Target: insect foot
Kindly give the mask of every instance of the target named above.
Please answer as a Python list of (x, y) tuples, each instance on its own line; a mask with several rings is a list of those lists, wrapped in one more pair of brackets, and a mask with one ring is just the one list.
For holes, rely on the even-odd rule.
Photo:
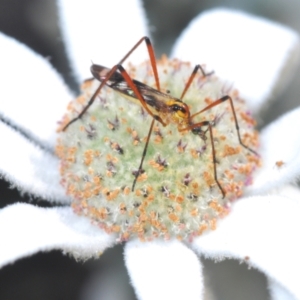
[[(254, 130), (255, 122), (243, 101), (236, 90), (232, 89), (224, 95), (225, 85), (215, 74), (198, 72), (193, 73), (193, 67), (188, 63), (163, 57), (156, 62), (160, 84), (158, 88), (153, 77), (152, 62), (147, 61), (138, 66), (128, 65), (125, 77), (123, 67), (113, 73), (103, 67), (97, 65), (92, 69), (110, 75), (100, 92), (94, 96), (99, 84), (105, 77), (93, 74), (95, 78), (82, 84), (82, 95), (69, 104), (67, 113), (60, 122), (56, 152), (61, 161), (60, 167), (61, 183), (73, 200), (72, 206), (76, 213), (89, 218), (108, 233), (117, 233), (120, 242), (137, 237), (144, 242), (158, 238), (164, 239), (177, 238), (181, 240), (190, 240), (208, 230), (215, 230), (217, 219), (226, 216), (229, 212), (233, 201), (242, 196), (244, 187), (252, 183), (252, 173), (260, 166), (258, 133)], [(85, 108), (92, 96), (95, 100), (71, 126), (65, 127)]]

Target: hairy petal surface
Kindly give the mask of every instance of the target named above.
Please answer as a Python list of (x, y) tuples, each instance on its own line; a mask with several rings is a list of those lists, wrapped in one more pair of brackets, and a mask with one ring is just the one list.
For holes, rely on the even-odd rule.
[(251, 194), (260, 194), (287, 183), (295, 182), (298, 177), (299, 179), (300, 171), (300, 138), (299, 134), (300, 120), (300, 108), (299, 108), (287, 113), (275, 121), (262, 130), (260, 138), (261, 142), (260, 153), (262, 158), (263, 166), (256, 172), (253, 185), (249, 186), (248, 191)]
[(300, 298), (299, 275), (300, 277), (300, 255), (299, 257), (300, 245), (296, 240), (300, 226), (299, 212), (300, 208), (300, 191), (295, 188), (290, 188), (285, 197), (272, 195), (267, 197), (251, 197), (240, 200), (234, 205), (230, 216), (221, 221), (217, 230), (201, 237), (195, 239), (192, 246), (197, 252), (209, 258), (213, 258), (217, 260), (226, 258), (227, 257), (240, 259), (246, 262), (251, 266), (257, 268), (266, 274), (267, 276), (281, 285), (297, 298)]
[(95, 226), (91, 225), (90, 220), (75, 215), (70, 207), (66, 208), (40, 208), (27, 204), (15, 204), (5, 208), (0, 211), (0, 239), (1, 243), (0, 252), (0, 267), (23, 257), (29, 256), (40, 251), (48, 251), (58, 249), (72, 253), (75, 257), (83, 259), (94, 257), (99, 257), (104, 250), (114, 244), (114, 235), (108, 235)]
[(0, 121), (0, 134), (2, 141), (0, 149), (0, 176), (12, 183), (12, 186), (17, 188), (22, 192), (30, 193), (31, 195), (51, 201), (63, 203), (70, 203), (70, 199), (66, 195), (65, 191), (59, 183), (60, 178), (59, 171), (59, 161), (57, 157), (50, 153), (33, 144), (13, 129)]
[(14, 126), (21, 128), (32, 140), (49, 148), (53, 147), (56, 138), (55, 133), (58, 121), (65, 111), (67, 104), (73, 97), (61, 78), (48, 61), (42, 57), (14, 39), (0, 33), (1, 54), (0, 59), (1, 70), (0, 74), (1, 88), (1, 93), (0, 120), (3, 119)]
[[(70, 0), (59, 0), (58, 2), (62, 32), (66, 43), (66, 48), (73, 65), (76, 76), (79, 81), (91, 77), (90, 68), (91, 62), (109, 67), (111, 67), (119, 62), (122, 58), (141, 37), (148, 34), (145, 14), (140, 0), (125, 1), (114, 0), (106, 1), (84, 0), (68, 1)], [(147, 58), (147, 52), (145, 46), (128, 59), (137, 62)]]
[(203, 289), (202, 267), (198, 258), (194, 253), (180, 242), (175, 240), (171, 241), (162, 241), (142, 242), (134, 240), (126, 243), (124, 255), (125, 255), (125, 262), (133, 285), (138, 298), (141, 300), (163, 300), (167, 299), (178, 300), (186, 299), (193, 300), (197, 300), (202, 299)]
[(224, 9), (215, 9), (204, 13), (195, 18), (181, 35), (174, 47), (172, 56), (191, 61), (196, 64), (203, 63), (214, 70), (218, 76), (225, 78), (237, 87), (243, 96), (248, 102), (254, 112), (258, 111), (263, 105), (266, 100), (271, 98), (275, 93), (280, 93), (284, 88), (291, 78), (298, 64), (300, 55), (299, 38), (296, 32), (279, 24), (258, 17), (252, 16), (242, 12)]

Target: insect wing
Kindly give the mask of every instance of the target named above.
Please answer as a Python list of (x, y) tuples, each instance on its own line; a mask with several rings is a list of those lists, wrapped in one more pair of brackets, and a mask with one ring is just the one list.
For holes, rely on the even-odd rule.
[[(142, 96), (149, 108), (154, 110), (157, 112), (168, 112), (169, 108), (168, 101), (174, 99), (168, 95), (157, 90), (137, 80), (133, 80), (133, 82), (140, 92)], [(114, 90), (120, 93), (128, 99), (133, 102), (140, 105), (140, 101), (126, 81), (122, 75), (122, 74), (116, 71), (116, 72), (112, 74), (106, 84), (108, 86)], [(94, 77), (101, 82), (106, 78), (110, 71), (111, 70), (103, 66), (94, 64), (91, 68), (91, 71)]]

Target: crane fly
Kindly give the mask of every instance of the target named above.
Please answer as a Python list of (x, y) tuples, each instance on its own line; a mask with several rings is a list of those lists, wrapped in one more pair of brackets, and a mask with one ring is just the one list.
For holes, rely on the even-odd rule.
[[(198, 115), (224, 102), (229, 102), (234, 121), (238, 139), (241, 146), (253, 153), (257, 155), (255, 151), (242, 142), (241, 136), (232, 98), (228, 95), (221, 97), (194, 114), (191, 114), (189, 107), (182, 99), (188, 90), (199, 70), (204, 77), (211, 75), (211, 73), (206, 74), (200, 64), (195, 66), (184, 88), (179, 99), (167, 93), (161, 91), (154, 50), (149, 37), (142, 37), (118, 63), (110, 69), (93, 63), (91, 67), (91, 72), (94, 78), (101, 82), (87, 104), (77, 116), (64, 126), (63, 132), (73, 123), (82, 117), (95, 100), (97, 96), (105, 85), (117, 92), (121, 94), (126, 98), (142, 106), (144, 109), (152, 118), (146, 141), (139, 166), (137, 171), (133, 172), (134, 178), (131, 191), (133, 192), (139, 175), (143, 173), (143, 163), (146, 156), (148, 147), (155, 122), (161, 123), (164, 127), (171, 123), (176, 124), (179, 132), (190, 130), (194, 134), (199, 136), (203, 139), (206, 139), (206, 133), (209, 133), (211, 144), (211, 150), (213, 159), (214, 179), (224, 199), (225, 192), (218, 179), (217, 172), (217, 162), (212, 127), (213, 125), (211, 121), (206, 120), (199, 122), (193, 122), (193, 119)], [(137, 80), (131, 78), (122, 65), (124, 62), (144, 41), (146, 44), (156, 84), (156, 89)], [(201, 129), (205, 127), (205, 132)]]

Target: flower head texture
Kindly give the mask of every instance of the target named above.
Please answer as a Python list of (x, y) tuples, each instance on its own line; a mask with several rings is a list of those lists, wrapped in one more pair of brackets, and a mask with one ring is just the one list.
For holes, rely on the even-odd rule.
[[(252, 174), (260, 165), (259, 155), (255, 151), (259, 145), (258, 134), (254, 129), (255, 122), (236, 90), (228, 91), (231, 96), (226, 95), (217, 100), (225, 85), (220, 79), (212, 74), (195, 74), (194, 83), (187, 91), (186, 96), (190, 107), (195, 111), (192, 116), (188, 105), (168, 93), (159, 92), (149, 86), (154, 77), (149, 75), (150, 63), (146, 62), (138, 66), (130, 66), (129, 72), (144, 83), (136, 83), (144, 94), (149, 107), (149, 113), (132, 97), (133, 103), (107, 90), (99, 94), (100, 103), (91, 106), (80, 119), (70, 124), (71, 119), (77, 116), (99, 85), (96, 80), (87, 80), (82, 87), (84, 93), (68, 106), (69, 111), (60, 125), (60, 132), (56, 152), (61, 159), (61, 167), (62, 183), (67, 193), (72, 196), (74, 212), (88, 216), (108, 233), (114, 232), (119, 234), (120, 241), (126, 241), (133, 237), (138, 237), (143, 241), (161, 238), (168, 240), (175, 237), (180, 240), (189, 241), (209, 229), (215, 229), (217, 219), (228, 214), (233, 201), (242, 195), (244, 187), (252, 183)], [(160, 85), (173, 92), (184, 89), (184, 78), (188, 78), (192, 74), (190, 64), (164, 57), (157, 62)], [(132, 89), (119, 76), (114, 75), (118, 81), (110, 80), (109, 85), (130, 95)], [(151, 111), (160, 119), (162, 124), (153, 124), (152, 132), (148, 133), (147, 128), (139, 126), (140, 123), (151, 124)], [(92, 66), (100, 72), (108, 72), (107, 68)], [(144, 163), (140, 171), (131, 167), (139, 165), (142, 159)], [(195, 120), (200, 111), (203, 118)], [(144, 150), (147, 143), (149, 154)], [(236, 125), (240, 129), (233, 131)], [(107, 125), (102, 124), (107, 118)], [(235, 118), (240, 120), (235, 124)]]
[[(110, 109), (123, 110), (124, 114), (107, 113), (106, 101), (100, 93), (96, 118), (104, 119), (100, 129), (90, 122), (80, 128), (82, 120), (74, 123), (66, 132), (66, 137), (60, 134), (58, 145), (56, 131), (70, 101), (76, 98), (48, 62), (20, 43), (4, 35), (0, 35), (0, 42), (7, 55), (14, 55), (14, 63), (41, 76), (33, 81), (28, 75), (15, 89), (15, 83), (8, 82), (1, 91), (10, 101), (2, 101), (0, 109), (0, 132), (2, 140), (9, 141), (0, 147), (0, 175), (22, 192), (50, 201), (54, 207), (46, 209), (28, 204), (15, 203), (0, 210), (0, 267), (37, 252), (59, 249), (80, 260), (99, 258), (104, 251), (118, 243), (125, 242), (124, 254), (125, 264), (138, 299), (204, 299), (203, 267), (199, 258), (204, 257), (218, 261), (230, 258), (246, 262), (250, 267), (257, 268), (267, 276), (271, 299), (300, 299), (297, 271), (300, 269), (299, 246), (295, 240), (300, 225), (298, 216), (300, 191), (294, 184), (300, 173), (300, 139), (297, 131), (300, 115), (300, 108), (289, 112), (261, 130), (259, 140), (253, 126), (252, 113), (258, 116), (262, 108), (269, 106), (273, 95), (282, 93), (287, 81), (292, 75), (299, 58), (299, 40), (297, 34), (288, 28), (240, 12), (221, 9), (206, 12), (193, 20), (174, 45), (170, 63), (179, 69), (178, 61), (190, 62), (191, 70), (195, 64), (205, 64), (205, 70), (214, 70), (214, 74), (200, 77), (197, 81), (207, 103), (229, 94), (235, 104), (238, 119), (243, 116), (240, 126), (242, 140), (260, 155), (247, 155), (248, 150), (239, 144), (233, 115), (228, 104), (217, 105), (215, 114), (198, 120), (199, 124), (208, 120), (217, 127), (204, 128), (202, 134), (190, 121), (189, 133), (184, 133), (185, 125), (176, 119), (180, 133), (173, 134), (173, 127), (154, 127), (153, 144), (159, 150), (152, 160), (146, 156), (145, 173), (138, 174), (136, 194), (132, 204), (126, 195), (134, 174), (127, 171), (138, 167), (141, 154), (135, 162), (134, 144), (143, 144), (147, 132), (152, 118), (140, 111), (141, 105), (124, 106), (127, 102), (114, 102), (113, 91)], [(103, 64), (110, 68), (116, 64), (142, 36), (148, 35), (144, 13), (138, 0), (131, 2), (131, 12), (134, 22), (123, 22), (126, 36), (121, 35), (117, 45), (103, 47), (102, 40), (110, 39), (112, 31), (103, 31), (101, 39), (92, 38), (99, 8), (95, 1), (90, 1), (88, 8), (79, 1), (75, 3), (61, 0), (59, 6), (61, 25), (68, 53), (79, 83), (90, 77), (90, 61)], [(196, 157), (211, 162), (208, 171), (200, 169), (202, 173), (211, 176), (215, 165), (221, 182), (207, 177), (199, 190), (194, 181), (197, 174), (185, 159)], [(128, 223), (128, 216), (133, 215), (132, 220), (143, 219), (142, 204), (148, 217), (154, 207), (165, 222), (159, 225), (157, 215), (149, 221), (153, 226), (128, 232), (113, 225), (116, 219), (124, 220), (119, 227), (136, 228), (142, 223)], [(119, 203), (104, 210), (92, 199), (92, 206), (87, 206), (91, 191), (98, 196), (97, 184), (104, 178), (106, 185), (101, 192), (108, 202), (117, 196)], [(223, 148), (216, 148), (217, 160), (205, 150), (205, 144), (212, 136), (217, 145), (222, 145), (222, 136), (234, 138)], [(199, 223), (208, 218), (208, 210), (220, 212), (221, 218), (214, 227), (214, 216), (209, 220), (210, 230), (199, 232)], [(149, 195), (159, 187), (139, 188), (140, 183), (156, 177), (160, 185), (161, 199)], [(14, 70), (5, 55), (0, 57), (4, 81), (13, 75)], [(215, 205), (214, 198), (223, 199), (222, 189), (233, 202), (228, 211)], [(148, 58), (146, 49), (133, 54), (129, 60), (136, 66)], [(211, 198), (203, 202), (205, 218), (192, 203), (202, 197), (206, 192)], [(206, 86), (214, 84), (214, 78), (223, 78), (217, 93), (205, 94)], [(172, 68), (172, 92), (179, 98), (185, 82), (180, 87)], [(85, 101), (96, 87), (94, 81), (84, 81)], [(229, 179), (242, 169), (247, 171), (233, 188)], [(129, 73), (135, 78), (153, 86), (142, 74), (132, 69)], [(184, 214), (180, 214), (182, 199), (189, 199), (192, 204)], [(134, 129), (132, 125), (125, 125), (130, 116), (141, 119)], [(69, 164), (80, 159), (86, 167), (86, 173), (82, 175), (78, 165)], [(98, 155), (104, 159), (96, 167), (100, 174), (90, 169)], [(89, 151), (98, 138), (102, 143), (98, 153)], [(115, 10), (116, 2), (111, 0), (105, 8), (108, 14)], [(79, 151), (78, 140), (83, 143), (82, 136), (86, 137), (87, 148)], [(193, 132), (202, 143), (198, 149), (192, 142)], [(84, 25), (78, 26), (78, 11), (86, 18)], [(73, 103), (69, 108), (73, 115), (81, 110)], [(123, 189), (113, 191), (114, 180), (118, 180)], [(170, 179), (159, 175), (171, 169)], [(118, 127), (125, 131), (118, 136), (109, 134), (119, 131)], [(162, 121), (178, 115), (168, 113)], [(79, 172), (84, 180), (76, 185)], [(186, 97), (197, 97), (192, 89)], [(239, 99), (244, 99), (243, 108), (238, 107)], [(90, 111), (81, 119), (94, 117)], [(201, 35), (201, 46), (194, 42)], [(244, 154), (235, 160), (236, 151)], [(165, 200), (168, 209), (159, 207)], [(178, 215), (185, 218), (182, 224), (178, 221)], [(181, 187), (174, 191), (172, 182)], [(114, 17), (124, 20), (124, 13)], [(151, 236), (138, 234), (151, 231)], [(187, 154), (178, 160), (181, 151)], [(82, 151), (81, 158), (73, 156)], [(180, 193), (189, 189), (183, 198)], [(268, 36), (268, 44), (261, 42)], [(245, 140), (245, 132), (252, 137)], [(225, 131), (218, 132), (219, 124)], [(178, 171), (172, 172), (172, 163)], [(240, 194), (240, 185), (246, 186)], [(202, 110), (200, 106), (191, 113)], [(144, 148), (138, 148), (137, 153), (141, 153)], [(186, 223), (187, 231), (181, 228)], [(76, 134), (75, 125), (80, 127)], [(245, 166), (238, 165), (244, 160)], [(196, 165), (196, 170), (203, 167)]]

